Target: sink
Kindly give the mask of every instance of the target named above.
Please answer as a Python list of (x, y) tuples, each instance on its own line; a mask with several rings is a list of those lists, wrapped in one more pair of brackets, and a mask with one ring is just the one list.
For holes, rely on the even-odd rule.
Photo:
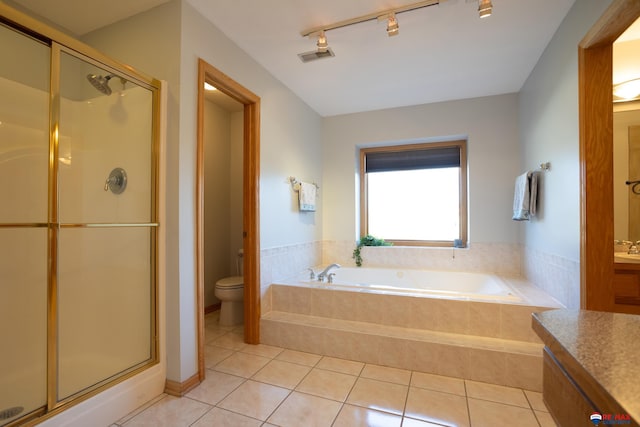
[(615, 253), (614, 256), (614, 260), (615, 262), (626, 263), (640, 263), (640, 254)]

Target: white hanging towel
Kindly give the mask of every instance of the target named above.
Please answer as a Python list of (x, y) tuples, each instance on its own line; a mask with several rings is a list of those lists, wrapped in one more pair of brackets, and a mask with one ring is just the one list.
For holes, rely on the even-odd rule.
[(299, 207), (300, 211), (311, 211), (311, 212), (316, 210), (316, 185), (312, 183), (300, 182), (298, 191), (299, 195)]
[(515, 185), (513, 208), (513, 215), (512, 219), (518, 221), (527, 221), (536, 214), (537, 206), (538, 173), (536, 172), (527, 171), (516, 178)]

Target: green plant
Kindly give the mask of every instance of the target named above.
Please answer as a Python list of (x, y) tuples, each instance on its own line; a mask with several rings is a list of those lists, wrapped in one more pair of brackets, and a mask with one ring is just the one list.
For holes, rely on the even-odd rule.
[(364, 246), (391, 246), (392, 243), (387, 242), (383, 239), (377, 238), (370, 235), (362, 236), (353, 252), (352, 258), (355, 259), (355, 263), (359, 268), (362, 264), (361, 249)]

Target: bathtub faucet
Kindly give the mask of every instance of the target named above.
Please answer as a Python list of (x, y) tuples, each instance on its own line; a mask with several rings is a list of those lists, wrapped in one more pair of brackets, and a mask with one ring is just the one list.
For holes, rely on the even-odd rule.
[(334, 264), (331, 264), (327, 267), (320, 273), (317, 275), (318, 281), (323, 282), (325, 278), (329, 272), (332, 268), (338, 268), (342, 267), (338, 264), (336, 263), (332, 263)]

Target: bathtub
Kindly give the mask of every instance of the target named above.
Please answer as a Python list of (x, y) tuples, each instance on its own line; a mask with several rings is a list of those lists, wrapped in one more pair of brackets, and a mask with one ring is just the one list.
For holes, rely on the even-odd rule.
[(381, 268), (347, 268), (332, 269), (330, 273), (335, 273), (332, 284), (310, 279), (303, 280), (307, 285), (339, 290), (348, 290), (358, 292), (367, 292), (400, 295), (406, 295), (465, 300), (490, 301), (512, 303), (522, 302), (522, 298), (504, 280), (497, 276), (488, 274), (464, 272)]

